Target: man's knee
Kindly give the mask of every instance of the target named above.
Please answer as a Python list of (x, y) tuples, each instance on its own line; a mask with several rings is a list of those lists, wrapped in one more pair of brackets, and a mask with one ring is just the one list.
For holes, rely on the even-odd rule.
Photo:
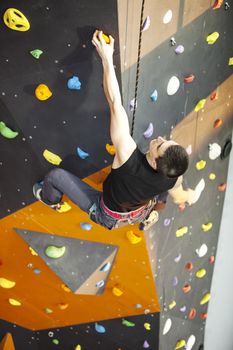
[(63, 179), (68, 176), (68, 172), (63, 169), (59, 168), (55, 168), (53, 169), (47, 174), (45, 178), (46, 178), (47, 181), (55, 181)]

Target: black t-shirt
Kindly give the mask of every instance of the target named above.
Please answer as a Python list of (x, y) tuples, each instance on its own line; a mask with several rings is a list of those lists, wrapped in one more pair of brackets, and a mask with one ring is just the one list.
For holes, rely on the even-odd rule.
[(141, 152), (137, 147), (127, 161), (120, 167), (116, 169), (112, 169), (111, 172), (103, 183), (103, 199), (106, 206), (111, 210), (119, 212), (126, 212), (134, 210), (142, 206), (155, 196), (164, 192), (170, 189), (175, 185), (177, 178), (169, 178), (159, 173), (150, 166), (146, 158), (146, 155)]

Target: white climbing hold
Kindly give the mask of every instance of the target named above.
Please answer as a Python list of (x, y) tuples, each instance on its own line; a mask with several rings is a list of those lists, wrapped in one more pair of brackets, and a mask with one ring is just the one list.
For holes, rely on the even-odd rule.
[(172, 19), (172, 15), (173, 16), (172, 10), (168, 10), (165, 14), (163, 18), (163, 22), (164, 24), (168, 24)]
[(191, 335), (188, 339), (188, 341), (187, 341), (185, 349), (187, 350), (191, 350), (193, 347), (196, 341), (196, 337), (193, 335)]
[(134, 109), (134, 105), (136, 110), (137, 106), (137, 100), (135, 100), (135, 98), (131, 100), (130, 103), (130, 111), (132, 112)]
[(178, 78), (176, 76), (172, 76), (169, 81), (167, 87), (167, 93), (169, 96), (173, 95), (178, 91), (180, 86), (180, 82)]
[(196, 203), (199, 199), (205, 187), (205, 182), (203, 178), (202, 178), (197, 185), (194, 190), (194, 198), (192, 202), (192, 204)]
[(189, 144), (186, 149), (187, 154), (190, 155), (192, 154), (192, 146), (193, 145)]
[(163, 335), (167, 334), (170, 330), (172, 325), (172, 322), (170, 318), (165, 322), (165, 324), (163, 330)]
[(209, 157), (212, 161), (213, 160), (217, 159), (220, 155), (222, 150), (221, 151), (221, 146), (217, 143), (212, 143), (214, 144), (209, 144), (208, 149), (209, 147)]
[(198, 256), (199, 257), (204, 257), (206, 254), (208, 250), (208, 248), (206, 244), (202, 244), (200, 248), (196, 249), (196, 253)]

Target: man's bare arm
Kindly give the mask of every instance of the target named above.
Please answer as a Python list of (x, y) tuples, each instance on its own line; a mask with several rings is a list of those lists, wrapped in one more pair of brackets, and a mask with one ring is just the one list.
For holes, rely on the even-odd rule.
[(120, 159), (120, 164), (127, 160), (129, 156), (136, 147), (136, 144), (132, 138), (130, 134), (129, 124), (127, 115), (123, 106), (118, 82), (116, 76), (113, 61), (114, 40), (110, 35), (110, 44), (106, 44), (102, 36), (102, 31), (96, 31), (93, 36), (92, 42), (95, 46), (102, 60), (103, 68), (103, 80), (104, 90), (109, 106), (111, 114), (110, 131), (111, 138), (114, 145), (116, 149), (117, 155)]
[(189, 203), (187, 204), (191, 205), (197, 202), (203, 190), (204, 190), (205, 184), (204, 180), (202, 179), (195, 188), (194, 190), (193, 190), (189, 188), (185, 191), (182, 184), (183, 180), (183, 178), (184, 177), (180, 176), (177, 181), (175, 185), (172, 189), (168, 191), (169, 195), (171, 195), (173, 202), (179, 205), (180, 204)]

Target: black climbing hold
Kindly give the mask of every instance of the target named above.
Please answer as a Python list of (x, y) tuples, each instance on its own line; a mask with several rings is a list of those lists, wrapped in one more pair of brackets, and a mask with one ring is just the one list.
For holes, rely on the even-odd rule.
[(232, 147), (232, 143), (230, 139), (229, 139), (227, 140), (226, 140), (225, 144), (222, 149), (222, 151), (220, 157), (222, 159), (224, 159), (228, 157), (231, 151)]

